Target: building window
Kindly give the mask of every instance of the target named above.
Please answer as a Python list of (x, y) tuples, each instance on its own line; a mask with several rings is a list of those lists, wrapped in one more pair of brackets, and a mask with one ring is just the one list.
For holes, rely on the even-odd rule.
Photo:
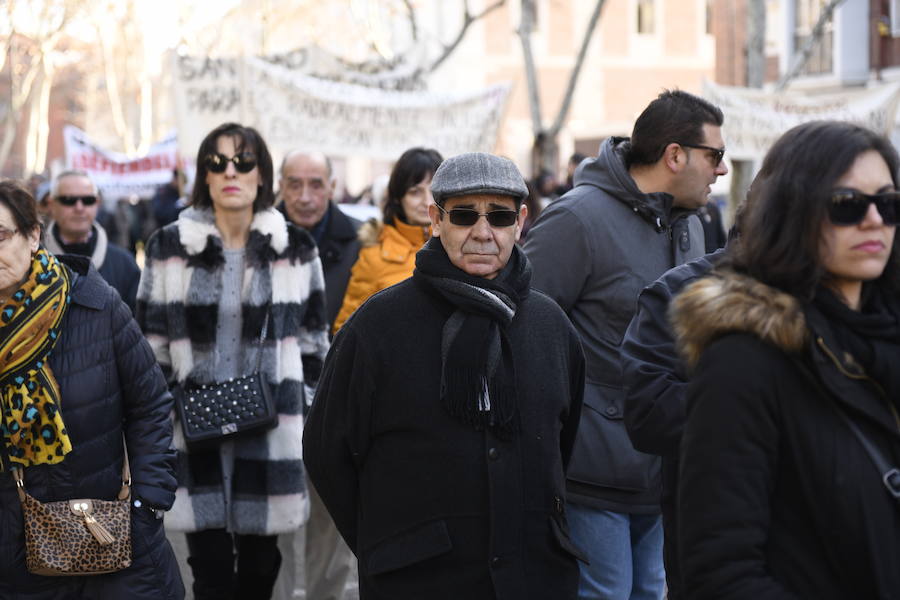
[[(800, 52), (811, 35), (814, 28), (828, 0), (795, 0), (795, 6), (796, 24), (794, 34), (794, 53)], [(816, 43), (802, 72), (807, 75), (829, 73), (833, 72), (833, 22), (829, 20), (824, 27), (820, 40)]]
[(637, 0), (637, 33), (642, 34), (655, 34), (655, 6), (656, 0)]

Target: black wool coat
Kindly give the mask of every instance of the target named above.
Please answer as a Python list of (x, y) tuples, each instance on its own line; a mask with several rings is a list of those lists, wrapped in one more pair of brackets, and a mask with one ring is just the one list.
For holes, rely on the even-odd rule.
[[(23, 471), (27, 492), (42, 502), (81, 498), (114, 499), (121, 488), (124, 431), (133, 482), (132, 495), (165, 510), (173, 504), (176, 485), (171, 421), (172, 399), (159, 366), (127, 306), (84, 257), (64, 256), (59, 259), (74, 272), (70, 307), (65, 315), (59, 340), (51, 353), (49, 364), (59, 384), (61, 395), (61, 411), (73, 449), (60, 464), (28, 467)], [(86, 577), (53, 577), (32, 575), (26, 572), (23, 528), (20, 503), (11, 474), (3, 471), (0, 475), (0, 598), (39, 600), (86, 598), (94, 600), (179, 600), (185, 596), (179, 570), (161, 524), (148, 509), (132, 509), (133, 564), (116, 573)]]
[(512, 348), (521, 430), (513, 439), (500, 439), (489, 430), (478, 431), (447, 414), (440, 399), (442, 326), (455, 308), (412, 278), (372, 296), (339, 331), (329, 356), (304, 433), (304, 458), (309, 475), (341, 533), (359, 560), (360, 594), (363, 600), (445, 599), (490, 600), (574, 599), (578, 582), (577, 549), (569, 542), (565, 511), (565, 468), (573, 445), (582, 402), (584, 359), (577, 334), (555, 302), (533, 290), (520, 305), (507, 333)]
[(684, 597), (692, 599), (900, 599), (900, 505), (888, 492), (862, 446), (837, 411), (843, 410), (893, 465), (900, 465), (900, 421), (890, 400), (856, 367), (835, 339), (828, 321), (812, 307), (802, 307), (795, 299), (744, 276), (730, 275), (699, 280), (675, 300), (674, 325), (690, 358), (700, 357), (688, 393), (688, 416), (682, 438), (678, 512)]

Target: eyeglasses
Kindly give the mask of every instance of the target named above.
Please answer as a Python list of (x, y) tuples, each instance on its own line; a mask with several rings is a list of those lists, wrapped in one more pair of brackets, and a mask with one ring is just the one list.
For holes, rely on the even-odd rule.
[(64, 206), (71, 207), (76, 205), (80, 201), (85, 206), (93, 206), (97, 201), (97, 197), (93, 195), (76, 196), (66, 195), (56, 196), (55, 200)]
[(491, 227), (508, 227), (515, 224), (518, 216), (518, 211), (502, 209), (489, 211), (485, 213), (480, 213), (473, 209), (465, 208), (456, 208), (448, 211), (438, 204), (437, 206), (440, 210), (449, 216), (450, 223), (454, 225), (466, 227), (474, 226), (480, 217), (484, 215)]
[(206, 167), (210, 172), (217, 173), (225, 173), (228, 162), (232, 162), (239, 173), (247, 173), (253, 170), (257, 164), (256, 158), (252, 153), (244, 152), (229, 158), (220, 153), (215, 153), (207, 155), (204, 161)]
[(18, 233), (18, 229), (12, 230), (0, 229), (0, 244), (1, 244), (12, 238), (16, 234)]
[(894, 226), (900, 224), (900, 191), (892, 191), (871, 195), (865, 194), (857, 190), (849, 189), (839, 189), (832, 192), (828, 212), (831, 222), (836, 225), (856, 225), (863, 221), (867, 213), (870, 203), (874, 203), (885, 225)]
[(689, 144), (678, 142), (674, 142), (681, 146), (690, 148), (707, 150), (713, 153), (712, 157), (714, 162), (714, 166), (718, 167), (722, 162), (725, 152), (725, 148), (716, 148), (709, 146), (697, 144)]

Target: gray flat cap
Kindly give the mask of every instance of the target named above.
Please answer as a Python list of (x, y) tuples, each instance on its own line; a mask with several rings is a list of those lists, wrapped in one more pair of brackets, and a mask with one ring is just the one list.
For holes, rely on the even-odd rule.
[(434, 173), (431, 185), (431, 193), (436, 203), (442, 204), (446, 198), (475, 194), (495, 194), (514, 197), (521, 200), (527, 197), (528, 189), (522, 176), (513, 162), (508, 159), (486, 153), (465, 153), (446, 159)]

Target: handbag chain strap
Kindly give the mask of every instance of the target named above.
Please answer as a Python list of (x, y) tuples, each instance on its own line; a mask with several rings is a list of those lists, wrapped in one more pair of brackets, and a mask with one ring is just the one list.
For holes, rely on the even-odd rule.
[(267, 307), (259, 339), (259, 347), (257, 352), (255, 373), (259, 373), (261, 366), (262, 357), (265, 339), (267, 334), (271, 305), (270, 303)]

